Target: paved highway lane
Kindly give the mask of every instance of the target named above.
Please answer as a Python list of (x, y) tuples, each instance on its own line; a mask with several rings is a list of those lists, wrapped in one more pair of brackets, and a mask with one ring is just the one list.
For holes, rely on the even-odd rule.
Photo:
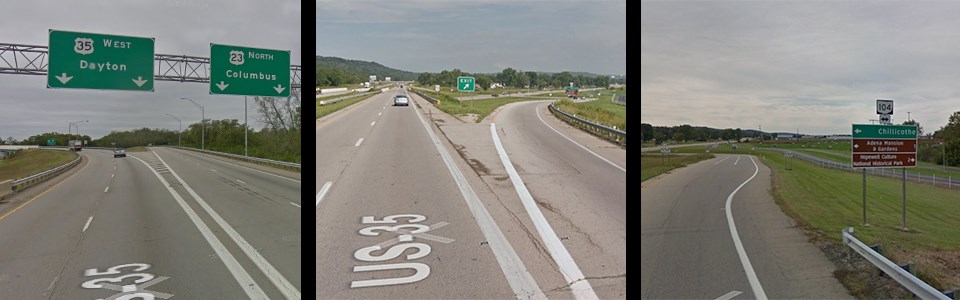
[[(719, 155), (714, 159), (705, 161), (644, 182), (641, 188), (641, 273), (642, 298), (657, 299), (698, 298), (715, 298), (732, 294), (736, 300), (758, 298), (762, 294), (770, 298), (850, 298), (846, 291), (832, 275), (833, 266), (816, 247), (810, 244), (792, 220), (785, 216), (769, 194), (771, 171), (756, 158), (746, 155)], [(736, 233), (731, 228), (727, 213), (731, 214)], [(734, 236), (738, 237), (743, 248), (739, 252)], [(731, 197), (732, 193), (741, 185), (740, 189)]]
[[(184, 298), (225, 298), (236, 299), (265, 296), (276, 299), (284, 299), (284, 294), (241, 248), (191, 195), (187, 187), (195, 188), (197, 194), (207, 194), (206, 188), (215, 188), (219, 183), (209, 176), (190, 177), (201, 173), (181, 168), (173, 150), (159, 149), (160, 156), (174, 165), (166, 165), (149, 152), (128, 153), (128, 158), (113, 158), (111, 151), (89, 149), (81, 152), (86, 162), (45, 192), (34, 191), (23, 194), (34, 199), (0, 221), (0, 288), (6, 297), (20, 299), (107, 298), (126, 290), (130, 295), (152, 290), (158, 296), (171, 295)], [(262, 249), (269, 262), (276, 265), (280, 273), (299, 284), (299, 269), (281, 267), (288, 260), (299, 262), (299, 240), (286, 252), (277, 255), (275, 247), (256, 238), (258, 232), (271, 230), (278, 237), (294, 230), (299, 238), (299, 210), (292, 206), (286, 217), (298, 226), (285, 232), (269, 227), (254, 229), (236, 225), (240, 222), (229, 217), (231, 209), (219, 204), (217, 195), (206, 195), (209, 206), (229, 220), (227, 224), (249, 240), (253, 247)], [(267, 210), (247, 210), (247, 217), (254, 220), (259, 214), (281, 214)], [(250, 202), (249, 196), (230, 195), (235, 202)], [(187, 177), (182, 184), (172, 173)], [(140, 290), (133, 293), (134, 284)]]
[(452, 174), (449, 150), (438, 150), (415, 108), (389, 106), (394, 92), (387, 92), (360, 103), (317, 129), (318, 188), (323, 188), (326, 181), (331, 183), (317, 209), (317, 297), (321, 299), (371, 298), (515, 298), (517, 293), (538, 297), (539, 289), (504, 239), (496, 237), (499, 228), (482, 217), (484, 208), (471, 194), (470, 183)]
[[(547, 109), (548, 101), (511, 103), (494, 116), (498, 136), (519, 177), (558, 236), (563, 237), (561, 241), (601, 299), (626, 298), (626, 239), (627, 217), (626, 150), (594, 137), (555, 118)], [(491, 167), (490, 175), (483, 177), (494, 186), (509, 174), (502, 171), (502, 163)], [(496, 191), (500, 197), (508, 199), (518, 197), (513, 187)]]

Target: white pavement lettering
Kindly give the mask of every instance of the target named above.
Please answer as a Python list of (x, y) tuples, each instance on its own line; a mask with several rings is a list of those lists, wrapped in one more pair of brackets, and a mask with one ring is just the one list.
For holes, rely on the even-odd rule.
[(728, 197), (725, 205), (725, 209), (730, 232), (735, 246), (753, 292), (756, 299), (767, 299), (767, 297), (748, 258), (738, 234), (732, 214), (731, 205), (733, 197), (740, 189), (754, 178), (758, 174), (759, 168), (751, 156), (750, 158), (755, 167), (755, 171), (753, 175), (737, 187)]
[(167, 299), (175, 295), (152, 291), (145, 290), (145, 288), (149, 287), (169, 278), (169, 277), (162, 276), (146, 282), (140, 285), (136, 285), (134, 284), (121, 286), (105, 283), (100, 285), (104, 288), (121, 292), (103, 300), (128, 299), (136, 298), (149, 299), (158, 298)]

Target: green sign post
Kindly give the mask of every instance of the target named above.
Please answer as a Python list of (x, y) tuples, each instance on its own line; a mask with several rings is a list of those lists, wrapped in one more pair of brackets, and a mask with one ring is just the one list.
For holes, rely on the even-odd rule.
[(465, 91), (474, 92), (475, 90), (475, 78), (473, 77), (458, 77), (457, 83), (458, 89), (458, 91)]
[(47, 83), (47, 88), (69, 88), (92, 89), (150, 91), (154, 91), (154, 38), (148, 38), (52, 30), (49, 33), (49, 61)]
[(47, 145), (50, 146), (55, 146), (56, 144), (56, 140), (54, 138), (50, 138), (49, 140), (48, 138)]
[(210, 43), (210, 84), (209, 88), (210, 94), (223, 94), (257, 96), (288, 97), (290, 93), (290, 51), (274, 50), (255, 48), (214, 44)]

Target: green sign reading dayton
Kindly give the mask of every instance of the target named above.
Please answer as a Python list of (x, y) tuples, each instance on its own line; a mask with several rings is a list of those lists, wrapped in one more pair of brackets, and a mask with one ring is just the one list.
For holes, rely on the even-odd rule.
[(92, 89), (154, 91), (154, 38), (136, 37), (51, 30), (49, 32), (49, 61), (47, 83), (47, 88), (71, 88)]
[(210, 43), (210, 84), (209, 89), (211, 94), (225, 94), (255, 96), (287, 97), (290, 93), (290, 51), (284, 51), (214, 44)]

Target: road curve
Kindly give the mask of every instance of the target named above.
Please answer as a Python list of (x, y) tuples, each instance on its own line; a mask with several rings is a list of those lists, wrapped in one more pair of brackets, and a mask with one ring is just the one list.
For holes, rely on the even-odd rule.
[[(714, 298), (733, 294), (735, 299), (758, 298), (760, 292), (773, 299), (788, 298), (851, 298), (844, 287), (832, 276), (833, 266), (816, 247), (809, 243), (794, 221), (783, 214), (770, 195), (770, 170), (755, 157), (747, 155), (722, 155), (644, 182), (641, 187), (641, 299)], [(742, 244), (742, 253), (736, 248), (737, 238)], [(751, 282), (750, 272), (754, 272), (756, 281)], [(731, 218), (736, 229), (736, 235), (730, 225)]]

